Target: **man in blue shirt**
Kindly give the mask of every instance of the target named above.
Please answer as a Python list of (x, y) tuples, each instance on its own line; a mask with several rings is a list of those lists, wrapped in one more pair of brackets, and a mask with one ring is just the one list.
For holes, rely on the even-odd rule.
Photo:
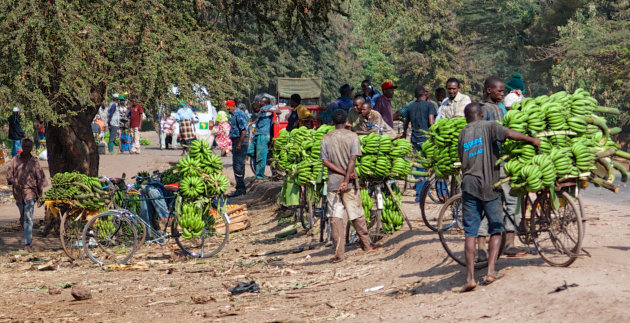
[(246, 189), (244, 179), (246, 154), (249, 142), (247, 139), (248, 133), (248, 119), (245, 112), (233, 105), (228, 107), (228, 111), (232, 114), (230, 121), (230, 129), (229, 136), (232, 142), (232, 158), (233, 170), (236, 183), (236, 190), (228, 197), (235, 197), (246, 193)]
[(361, 85), (363, 96), (367, 102), (368, 101), (371, 103), (372, 107), (375, 105), (376, 101), (381, 94), (380, 92), (372, 87), (371, 82), (368, 78), (361, 83)]
[(274, 109), (269, 98), (267, 97), (262, 97), (260, 101), (260, 110), (258, 114), (258, 120), (256, 124), (256, 133), (254, 142), (256, 146), (256, 164), (255, 168), (256, 178), (255, 183), (264, 180), (265, 176), (265, 170), (267, 162), (268, 146), (270, 139), (271, 128)]
[(347, 113), (353, 106), (353, 94), (354, 88), (348, 84), (344, 84), (339, 88), (340, 97), (334, 101), (328, 106), (326, 111), (319, 113), (319, 117), (322, 119), (322, 123), (330, 124), (332, 120), (332, 114), (335, 110), (339, 109), (343, 109)]

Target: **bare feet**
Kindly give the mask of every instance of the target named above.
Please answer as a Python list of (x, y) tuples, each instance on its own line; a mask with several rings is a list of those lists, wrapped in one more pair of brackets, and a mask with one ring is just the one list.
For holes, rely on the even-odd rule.
[(473, 291), (477, 286), (477, 283), (473, 281), (469, 282), (465, 283), (467, 284), (459, 291), (462, 293)]
[(331, 261), (333, 263), (338, 263), (344, 260), (343, 259), (343, 258), (338, 257), (334, 257)]
[(484, 285), (488, 285), (504, 277), (504, 275), (499, 273), (496, 273), (492, 275), (488, 275), (484, 277)]
[(364, 251), (369, 252), (374, 251), (383, 247), (382, 246), (381, 244), (373, 244), (371, 247)]

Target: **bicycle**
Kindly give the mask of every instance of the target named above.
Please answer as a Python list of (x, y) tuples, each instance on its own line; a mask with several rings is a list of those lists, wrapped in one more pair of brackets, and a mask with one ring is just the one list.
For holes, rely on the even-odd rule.
[[(521, 209), (522, 219), (520, 225), (514, 225), (520, 238), (524, 240), (531, 239), (543, 260), (552, 266), (566, 267), (573, 263), (579, 255), (583, 238), (583, 224), (580, 210), (573, 201), (573, 199), (563, 187), (557, 187), (552, 194), (549, 190), (538, 192), (533, 203), (529, 193), (521, 197)], [(441, 243), (451, 258), (461, 265), (465, 267), (463, 219), (461, 193), (448, 199), (441, 209), (438, 220), (438, 233)], [(552, 206), (553, 195), (560, 193), (560, 205), (556, 211)], [(505, 218), (515, 224), (514, 219), (503, 206)], [(487, 266), (487, 260), (476, 262), (475, 267), (480, 268)], [(498, 258), (501, 254), (505, 243), (505, 236), (503, 233)], [(530, 215), (527, 221), (526, 212), (530, 209)]]
[[(82, 243), (84, 251), (89, 258), (98, 265), (123, 264), (129, 260), (140, 246), (144, 243), (144, 238), (147, 234), (153, 237), (145, 242), (166, 245), (172, 237), (184, 253), (196, 258), (204, 258), (212, 256), (220, 252), (227, 242), (229, 237), (229, 214), (221, 209), (225, 206), (226, 200), (223, 196), (218, 197), (218, 212), (214, 215), (204, 214), (202, 218), (206, 224), (199, 236), (191, 239), (185, 239), (180, 232), (181, 229), (178, 224), (177, 206), (181, 203), (181, 197), (174, 196), (175, 201), (168, 205), (168, 217), (162, 220), (157, 229), (153, 227), (153, 223), (148, 223), (135, 213), (126, 208), (112, 209), (98, 215), (89, 220), (83, 229), (82, 238)], [(133, 183), (125, 189), (125, 193), (135, 195)], [(156, 199), (141, 197), (137, 200), (126, 197), (125, 201), (135, 200), (148, 201)], [(166, 185), (167, 189), (173, 192), (177, 192), (177, 187)]]
[(438, 232), (438, 227), (437, 222), (440, 210), (439, 205), (443, 204), (453, 195), (459, 191), (459, 176), (451, 176), (450, 179), (438, 179), (433, 175), (427, 180), (426, 180), (421, 190), (419, 198), (419, 205), (421, 212), (422, 219), (426, 226), (434, 232)]

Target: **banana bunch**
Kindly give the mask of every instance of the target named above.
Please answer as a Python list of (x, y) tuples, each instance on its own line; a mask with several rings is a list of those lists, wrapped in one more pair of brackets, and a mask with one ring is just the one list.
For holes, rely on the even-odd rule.
[(555, 182), (573, 178), (579, 178), (615, 190), (613, 168), (622, 172), (622, 179), (626, 179), (626, 170), (609, 158), (614, 155), (630, 160), (630, 154), (619, 150), (618, 145), (610, 138), (611, 134), (619, 133), (619, 128), (608, 129), (605, 119), (594, 114), (598, 112), (605, 113), (619, 114), (619, 110), (597, 106), (597, 102), (589, 93), (582, 89), (577, 89), (572, 95), (562, 90), (549, 96), (544, 95), (536, 98), (526, 98), (522, 102), (514, 104), (504, 117), (504, 126), (542, 139), (538, 149), (528, 144), (506, 140), (501, 151), (506, 154), (501, 160), (510, 159), (503, 165), (513, 187), (526, 189), (531, 192), (553, 185)]
[(392, 165), (391, 172), (397, 174), (397, 179), (399, 179), (404, 180), (407, 176), (407, 175), (411, 173), (411, 162), (404, 158), (398, 157), (393, 159)]
[(360, 191), (362, 203), (362, 205), (367, 224), (369, 225), (370, 220), (371, 216), (371, 211), (374, 205), (374, 203), (367, 189), (361, 189)]
[[(393, 147), (389, 153), (389, 156), (394, 158), (397, 157), (404, 157), (411, 153), (413, 151), (413, 147), (411, 143), (408, 141), (404, 139), (398, 139), (393, 141), (394, 149)], [(389, 136), (380, 136), (387, 138), (391, 140)]]
[(203, 167), (199, 159), (194, 159), (189, 155), (183, 157), (177, 162), (177, 167), (180, 173), (185, 177), (196, 177), (200, 176), (201, 172), (203, 171)]
[(181, 236), (185, 239), (191, 239), (199, 237), (203, 232), (203, 230), (206, 225), (202, 218), (202, 213), (200, 209), (196, 205), (192, 203), (184, 203), (181, 208), (181, 212), (178, 218), (179, 225), (182, 230)]
[(452, 119), (441, 118), (432, 125), (429, 129), (429, 138), (423, 143), (421, 155), (422, 158), (421, 163), (423, 167), (428, 169), (432, 168), (437, 178), (444, 178), (458, 173), (458, 169), (454, 168), (453, 164), (459, 162), (458, 151), (458, 141), (460, 132), (467, 124), (465, 118), (450, 118)]
[[(381, 143), (381, 138), (382, 136), (376, 133), (371, 133), (368, 135), (360, 136), (361, 149), (362, 155), (371, 154), (376, 154), (379, 152), (379, 148)], [(392, 146), (391, 145), (391, 137), (390, 140), (390, 144), (389, 149), (391, 150)]]
[(224, 194), (227, 190), (230, 183), (227, 177), (221, 173), (216, 173), (212, 174), (203, 176), (206, 178), (205, 183), (209, 196), (216, 196)]
[(99, 210), (105, 207), (110, 202), (111, 198), (110, 194), (104, 191), (100, 179), (96, 177), (92, 177), (74, 172), (68, 172), (64, 173), (57, 173), (51, 178), (52, 187), (45, 192), (41, 200), (58, 200), (66, 202), (80, 209), (95, 210)]
[(403, 218), (401, 213), (394, 199), (400, 200), (402, 194), (399, 191), (396, 186), (392, 187), (394, 192), (395, 196), (388, 195), (384, 200), (384, 207), (382, 211), (382, 215), (381, 219), (383, 226), (383, 230), (388, 233), (392, 233), (401, 229), (403, 222)]
[(100, 217), (96, 223), (95, 226), (98, 232), (97, 236), (98, 236), (99, 240), (105, 240), (111, 237), (115, 230), (116, 229), (113, 223), (113, 221), (114, 217), (110, 217), (107, 219), (104, 217)]
[(305, 185), (310, 182), (315, 180), (317, 175), (313, 171), (313, 162), (307, 159), (300, 162), (299, 164), (295, 165), (295, 168), (292, 173), (294, 174), (296, 183), (299, 185)]
[(188, 176), (184, 177), (180, 183), (179, 188), (180, 191), (183, 196), (190, 199), (194, 199), (205, 192), (206, 188), (203, 180), (199, 177)]
[(212, 152), (211, 148), (209, 144), (206, 140), (193, 140), (189, 148), (189, 155), (194, 159), (200, 159), (202, 155), (203, 156), (212, 154)]
[(588, 147), (579, 142), (578, 142), (571, 147), (571, 153), (573, 154), (577, 168), (582, 172), (587, 172), (594, 169), (595, 154), (593, 154), (593, 151)]

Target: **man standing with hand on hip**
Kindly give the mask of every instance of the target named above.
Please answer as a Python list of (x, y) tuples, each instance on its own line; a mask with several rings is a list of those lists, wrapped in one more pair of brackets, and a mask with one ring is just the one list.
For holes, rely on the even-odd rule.
[(371, 251), (379, 246), (372, 246), (369, 237), (365, 218), (363, 212), (355, 168), (356, 157), (361, 155), (360, 143), (357, 135), (349, 130), (345, 129), (347, 114), (345, 110), (339, 109), (333, 112), (332, 119), (335, 125), (335, 129), (324, 136), (322, 140), (320, 156), (324, 164), (328, 169), (328, 192), (327, 197), (328, 207), (327, 211), (331, 224), (331, 234), (335, 251), (335, 256), (332, 261), (338, 262), (343, 260), (345, 250), (344, 245), (345, 223), (344, 219), (346, 214), (356, 230), (363, 251)]
[(10, 163), (7, 174), (7, 181), (9, 185), (12, 185), (13, 193), (20, 215), (20, 222), (24, 230), (24, 244), (28, 252), (31, 248), (33, 223), (33, 216), (34, 206), (36, 202), (42, 195), (45, 182), (45, 175), (36, 158), (32, 156), (31, 152), (33, 147), (33, 142), (29, 139), (22, 140), (22, 152), (19, 157), (13, 158)]

